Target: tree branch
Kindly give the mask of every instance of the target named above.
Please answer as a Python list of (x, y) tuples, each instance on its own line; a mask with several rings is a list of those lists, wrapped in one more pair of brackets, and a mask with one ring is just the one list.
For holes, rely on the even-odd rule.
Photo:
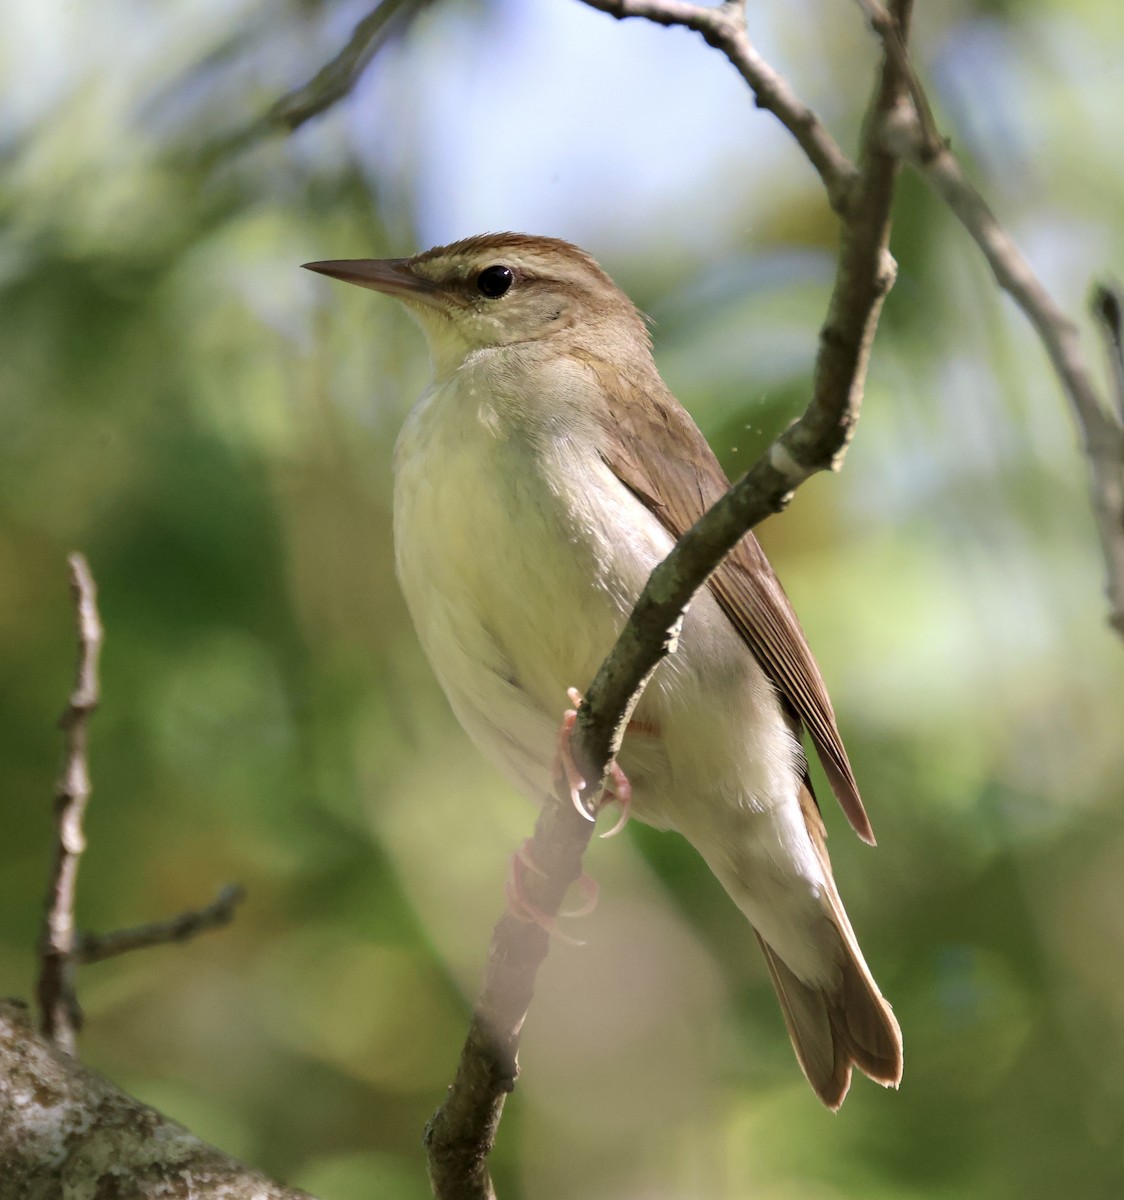
[(189, 940), (201, 933), (228, 925), (233, 921), (236, 908), (245, 899), (245, 890), (238, 884), (224, 886), (211, 904), (200, 909), (185, 911), (170, 919), (113, 931), (101, 935), (82, 933), (77, 938), (72, 955), (73, 961), (83, 965), (100, 961), (136, 950)]
[(351, 92), (378, 51), (396, 34), (403, 32), (434, 0), (380, 0), (373, 9), (356, 24), (348, 41), (337, 55), (304, 84), (287, 92), (272, 104), (264, 114), (223, 136), (205, 149), (205, 161), (213, 163), (240, 152), (272, 134), (293, 132), (340, 101)]
[(924, 152), (927, 158), (933, 156), (946, 146), (946, 141), (941, 135), (926, 92), (914, 68), (896, 17), (892, 14), (877, 0), (857, 0), (859, 7), (864, 11), (872, 28), (882, 39), (885, 51), (892, 58), (899, 73), (906, 82), (918, 117), (924, 143)]
[[(651, 576), (618, 641), (597, 674), (580, 708), (571, 748), (586, 780), (602, 780), (645, 683), (663, 658), (673, 651), (678, 628), (690, 599), (733, 545), (761, 519), (786, 507), (796, 487), (819, 470), (839, 468), (859, 414), (869, 350), (883, 299), (894, 277), (887, 249), (896, 161), (877, 141), (882, 121), (905, 97), (907, 84), (891, 55), (886, 56), (870, 106), (853, 186), (854, 203), (846, 206), (836, 280), (821, 338), (809, 409), (678, 543)], [(506, 1097), (516, 1081), (519, 1039), (534, 987), (535, 975), (548, 950), (548, 934), (507, 912), (494, 931), (483, 985), (450, 1094), (429, 1125), (426, 1137), (431, 1179), (438, 1200), (493, 1200), (494, 1192), (487, 1167)], [(592, 829), (567, 800), (555, 796), (545, 802), (528, 849), (537, 870), (526, 877), (526, 900), (547, 918), (555, 918), (567, 887), (577, 878)], [(613, 4), (585, 0), (618, 16), (647, 15), (663, 24), (698, 24), (700, 12), (732, 13), (736, 5), (713, 11), (676, 3)], [(904, 31), (911, 0), (900, 0), (894, 9)]]
[(134, 950), (187, 938), (230, 921), (244, 893), (239, 886), (226, 886), (211, 905), (170, 920), (99, 936), (74, 934), (77, 869), (84, 848), (83, 815), (92, 790), (87, 760), (88, 721), (99, 702), (98, 661), (103, 638), (94, 578), (83, 555), (69, 556), (79, 648), (75, 684), (59, 723), (66, 737), (65, 764), (57, 787), (55, 845), (39, 951), (38, 997), (42, 1016), (42, 1039), (31, 1029), (24, 1004), (14, 1001), (0, 1001), (0, 1200), (45, 1200), (57, 1196), (117, 1196), (148, 1200), (174, 1195), (203, 1200), (307, 1200), (306, 1194), (279, 1185), (195, 1138), (189, 1132), (121, 1092), (76, 1061), (75, 1050), (81, 1018), (74, 981), (75, 966)]
[(75, 553), (69, 558), (78, 640), (78, 656), (75, 685), (59, 723), (64, 732), (66, 748), (65, 763), (56, 788), (55, 819), (55, 845), (39, 947), (40, 967), (37, 989), (43, 1033), (68, 1054), (75, 1054), (77, 1032), (81, 1025), (81, 1013), (74, 988), (75, 900), (78, 866), (86, 844), (83, 829), (84, 814), (91, 790), (87, 758), (88, 721), (99, 701), (98, 662), (103, 635), (96, 599), (96, 586), (84, 556)]
[[(1077, 325), (1056, 305), (1028, 261), (969, 179), (945, 140), (931, 135), (914, 102), (887, 113), (881, 137), (885, 148), (912, 165), (959, 220), (984, 255), (999, 286), (1008, 293), (1030, 321), (1052, 363), (1082, 437), (1084, 452), (1089, 464), (1091, 496), (1106, 565), (1111, 625), (1124, 637), (1124, 413), (1105, 402), (1096, 389), (1082, 349)], [(913, 74), (914, 87), (924, 99), (924, 92)], [(872, 0), (862, 0), (864, 9), (872, 7)]]
[(312, 1200), (306, 1193), (280, 1185), (203, 1142), (176, 1123), (130, 1097), (62, 1051), (60, 1047), (36, 1036), (23, 1006), (10, 1000), (0, 1003), (0, 1200), (52, 1200), (56, 1197), (127, 1197), (131, 1200), (165, 1200), (172, 1196), (201, 1200)]
[[(517, 1055), (522, 1028), (531, 1002), (537, 972), (548, 952), (549, 935), (543, 926), (523, 920), (508, 909), (494, 929), (483, 980), (454, 1079), (446, 1099), (429, 1123), (425, 1136), (431, 1182), (437, 1200), (495, 1200), (486, 1160), (493, 1148), (506, 1097), (513, 1090), (518, 1073)], [(526, 854), (536, 867), (524, 875), (525, 903), (550, 919), (556, 917), (567, 889), (581, 875), (581, 862), (595, 826), (578, 814), (568, 797), (548, 796), (541, 810)]]
[(389, 39), (392, 34), (416, 18), (434, 0), (381, 0), (355, 27), (347, 43), (335, 58), (318, 71), (310, 81), (284, 95), (271, 106), (264, 119), (269, 126), (291, 132), (350, 93), (375, 54)]
[(73, 1057), (82, 1019), (75, 983), (75, 967), (135, 950), (188, 940), (201, 932), (229, 924), (245, 894), (239, 885), (227, 885), (210, 905), (161, 921), (99, 935), (76, 933), (75, 915), (77, 874), (81, 856), (86, 847), (82, 821), (92, 790), (87, 758), (89, 717), (96, 710), (100, 695), (98, 664), (104, 633), (97, 607), (97, 587), (85, 557), (76, 553), (69, 557), (72, 594), (74, 598), (79, 651), (74, 688), (59, 722), (66, 739), (65, 763), (56, 789), (54, 853), (39, 944), (40, 969), (37, 987), (42, 1032), (63, 1051)]

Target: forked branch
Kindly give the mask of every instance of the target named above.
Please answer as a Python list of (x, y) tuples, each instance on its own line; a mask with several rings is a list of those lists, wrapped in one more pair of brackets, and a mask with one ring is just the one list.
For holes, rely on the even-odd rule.
[(211, 905), (162, 921), (99, 935), (76, 932), (76, 892), (79, 863), (86, 846), (82, 820), (92, 791), (88, 761), (88, 723), (100, 700), (99, 663), (104, 631), (98, 610), (96, 583), (85, 557), (76, 553), (68, 558), (78, 639), (78, 654), (75, 684), (59, 723), (65, 734), (65, 763), (56, 788), (54, 849), (39, 947), (40, 968), (37, 989), (42, 1033), (60, 1050), (74, 1057), (82, 1019), (75, 983), (76, 967), (136, 950), (190, 939), (202, 932), (229, 924), (245, 893), (238, 885), (225, 886)]
[[(1115, 390), (1115, 403), (1102, 396), (1095, 385), (1076, 324), (1055, 302), (1008, 231), (1003, 227), (936, 127), (925, 91), (915, 71), (909, 69), (911, 101), (885, 115), (881, 140), (888, 151), (912, 165), (965, 228), (985, 258), (999, 287), (1008, 293), (1031, 323), (1054, 369), (1078, 429), (1089, 468), (1091, 499), (1106, 566), (1106, 587), (1111, 625), (1124, 637), (1124, 401), (1124, 367), (1121, 363), (1119, 293), (1103, 286), (1093, 304), (1106, 335)], [(899, 49), (892, 16), (875, 0), (858, 0), (890, 51), (905, 60), (904, 47)]]

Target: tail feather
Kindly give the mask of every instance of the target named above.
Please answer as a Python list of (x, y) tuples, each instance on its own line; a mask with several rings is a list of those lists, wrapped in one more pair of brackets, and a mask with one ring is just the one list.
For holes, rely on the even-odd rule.
[(830, 1110), (838, 1110), (848, 1092), (853, 1066), (881, 1085), (895, 1088), (901, 1080), (903, 1066), (901, 1033), (889, 1004), (883, 999), (861, 957), (855, 954), (846, 936), (841, 936), (841, 978), (833, 991), (801, 981), (758, 933), (758, 935), (798, 1060), (813, 1090)]
[[(826, 833), (809, 779), (805, 775), (797, 795), (810, 847), (818, 858), (823, 874), (815, 881), (795, 872), (789, 874), (758, 847), (739, 852), (726, 841), (718, 848), (708, 846), (704, 839), (690, 839), (702, 850), (716, 876), (750, 922), (762, 948), (797, 1058), (812, 1088), (829, 1110), (838, 1110), (847, 1094), (854, 1067), (880, 1085), (897, 1088), (903, 1076), (903, 1055), (901, 1031), (890, 1005), (883, 997), (865, 961), (834, 882), (826, 844)], [(776, 819), (782, 838), (785, 833), (782, 815)]]

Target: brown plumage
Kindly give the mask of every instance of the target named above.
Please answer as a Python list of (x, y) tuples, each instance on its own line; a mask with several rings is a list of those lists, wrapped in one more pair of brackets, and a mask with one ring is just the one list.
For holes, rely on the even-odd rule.
[[(526, 793), (536, 798), (548, 790), (558, 709), (566, 688), (592, 679), (653, 565), (728, 487), (725, 475), (699, 430), (662, 382), (651, 358), (647, 326), (630, 301), (587, 253), (558, 239), (488, 233), (401, 260), (312, 263), (315, 270), (399, 297), (421, 321), (434, 356), (434, 382), (407, 419), (396, 453), (395, 530), (399, 575), (422, 642), (462, 724), (485, 753)], [(800, 1064), (822, 1102), (838, 1109), (855, 1067), (881, 1084), (896, 1086), (902, 1073), (901, 1031), (866, 966), (832, 877), (821, 816), (809, 783), (799, 738), (806, 729), (844, 813), (860, 838), (874, 840), (827, 692), (796, 615), (756, 539), (748, 533), (721, 564), (685, 615), (677, 653), (658, 668), (637, 709), (639, 735), (627, 734), (620, 757), (634, 778), (634, 816), (661, 827), (678, 829), (694, 845), (756, 930)]]
[[(836, 722), (830, 699), (793, 607), (753, 533), (748, 533), (721, 563), (707, 584), (803, 727), (809, 731), (839, 803), (856, 833), (871, 846), (876, 843)], [(677, 400), (660, 382), (657, 390), (647, 378), (643, 390), (617, 371), (613, 389), (605, 388), (609, 400), (604, 415), (614, 434), (606, 461), (615, 474), (654, 514), (677, 540), (728, 490), (729, 483), (709, 444)], [(610, 372), (613, 365), (589, 357), (591, 369)]]

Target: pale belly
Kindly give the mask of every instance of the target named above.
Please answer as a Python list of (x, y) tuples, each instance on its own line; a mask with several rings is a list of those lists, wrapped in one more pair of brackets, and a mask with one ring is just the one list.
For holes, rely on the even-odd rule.
[[(400, 580), (423, 647), (461, 723), (479, 747), (518, 788), (538, 800), (550, 788), (555, 739), (569, 687), (586, 688), (612, 646), (651, 569), (671, 550), (672, 539), (650, 512), (611, 474), (592, 448), (582, 455), (566, 442), (537, 450), (533, 458), (518, 442), (498, 437), (464, 405), (456, 414), (441, 413), (437, 402), (419, 405), (403, 432), (396, 465), (395, 538)], [(659, 668), (636, 714), (640, 724), (625, 740), (620, 759), (634, 785), (635, 815), (654, 824), (685, 829), (677, 798), (691, 794), (694, 804), (765, 811), (793, 792), (795, 746), (771, 686), (705, 588), (687, 614), (677, 653)]]
[(522, 790), (539, 798), (549, 786), (555, 735), (567, 700), (567, 688), (587, 686), (626, 618), (628, 601), (644, 580), (637, 565), (635, 587), (624, 588), (597, 535), (547, 487), (514, 447), (486, 438), (429, 438), (398, 456), (395, 490), (395, 541), (399, 577), (421, 643), (460, 721), (480, 748)]

